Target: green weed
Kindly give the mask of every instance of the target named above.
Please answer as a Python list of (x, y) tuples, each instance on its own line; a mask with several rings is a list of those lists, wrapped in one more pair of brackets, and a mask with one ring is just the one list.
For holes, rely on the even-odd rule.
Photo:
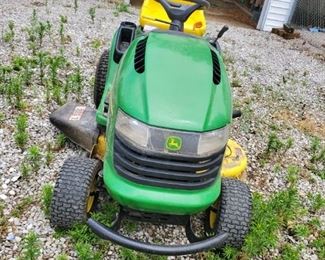
[(32, 168), (33, 171), (36, 172), (39, 170), (41, 163), (42, 156), (41, 151), (39, 147), (35, 145), (32, 145), (27, 151), (27, 160), (30, 164)]
[(7, 87), (7, 98), (10, 104), (13, 105), (14, 105), (14, 107), (18, 109), (22, 109), (24, 107), (23, 98), (23, 93), (24, 95), (23, 88), (23, 78), (19, 75), (16, 76), (11, 78)]
[(309, 193), (308, 196), (310, 200), (311, 204), (311, 210), (312, 212), (316, 212), (325, 208), (325, 199), (320, 193), (316, 194), (313, 194)]
[(53, 160), (54, 158), (54, 154), (51, 149), (51, 146), (49, 145), (48, 144), (45, 156), (45, 161), (47, 166), (49, 166)]
[(61, 254), (57, 256), (56, 259), (57, 260), (69, 260), (69, 257), (65, 254)]
[(305, 224), (298, 224), (293, 227), (293, 232), (296, 237), (299, 238), (303, 237), (304, 238), (309, 236), (311, 232), (310, 231), (309, 226)]
[(101, 260), (103, 257), (101, 253), (99, 252), (94, 252), (90, 244), (81, 242), (78, 242), (75, 246), (78, 258), (81, 260)]
[(78, 8), (78, 0), (74, 0), (74, 11), (77, 12)]
[(253, 194), (253, 211), (251, 227), (251, 231), (246, 238), (243, 250), (244, 254), (250, 258), (261, 255), (267, 250), (276, 246), (278, 239), (278, 231), (283, 227), (288, 226), (288, 223), (294, 221), (302, 212), (301, 202), (299, 200), (298, 193), (293, 184), (287, 189), (279, 192), (275, 194), (267, 201), (264, 200), (260, 194)]
[(0, 127), (2, 127), (5, 121), (6, 117), (4, 113), (0, 111)]
[(65, 145), (67, 141), (67, 137), (62, 133), (59, 133), (56, 137), (55, 141), (56, 147), (56, 149), (60, 149), (64, 148)]
[(29, 196), (24, 198), (18, 203), (17, 204), (13, 210), (12, 209), (11, 215), (17, 218), (21, 217), (21, 216), (24, 212), (33, 202), (33, 201), (32, 197)]
[(300, 256), (300, 252), (301, 248), (297, 247), (294, 246), (288, 243), (286, 244), (284, 244), (281, 251), (281, 258), (279, 259), (288, 260), (297, 260), (301, 259)]
[(94, 24), (95, 21), (96, 9), (97, 8), (93, 7), (89, 9), (88, 12), (90, 16), (92, 23)]
[(287, 169), (287, 181), (291, 184), (296, 184), (298, 180), (299, 176), (299, 171), (300, 171), (299, 167), (293, 165), (289, 165)]
[(103, 42), (99, 39), (96, 39), (92, 40), (91, 44), (90, 44), (93, 49), (97, 50), (101, 47), (102, 43)]
[(65, 44), (67, 40), (67, 37), (65, 35), (65, 24), (67, 24), (67, 20), (68, 21), (66, 16), (60, 15), (60, 23), (59, 32), (61, 44)]
[(325, 146), (321, 144), (321, 140), (319, 138), (315, 137), (311, 140), (310, 154), (311, 152), (310, 164), (308, 167), (313, 173), (317, 175), (323, 180), (325, 180), (325, 167), (324, 169), (325, 161)]
[(20, 170), (22, 178), (26, 179), (29, 175), (32, 170), (32, 169), (31, 165), (27, 162), (23, 161), (20, 167)]
[(28, 141), (28, 137), (29, 137), (27, 130), (28, 122), (28, 118), (26, 114), (21, 114), (17, 117), (16, 122), (16, 130), (14, 136), (15, 142), (18, 147), (22, 149), (24, 149)]
[(53, 186), (49, 184), (45, 184), (42, 188), (42, 207), (44, 212), (46, 216), (49, 216), (50, 212), (50, 205), (52, 200), (53, 192)]
[(321, 259), (325, 259), (325, 230), (321, 230), (317, 238), (312, 242), (312, 246), (316, 249), (316, 252), (320, 260)]
[(23, 245), (22, 254), (20, 258), (20, 259), (37, 260), (40, 255), (41, 251), (41, 245), (38, 237), (36, 233), (32, 232), (30, 232), (24, 237), (23, 241)]
[(10, 44), (11, 49), (13, 52), (14, 46), (13, 42), (14, 42), (15, 33), (14, 29), (15, 25), (13, 21), (9, 21), (8, 26), (8, 30), (4, 33), (3, 37), (3, 41), (6, 43)]
[(268, 138), (267, 148), (266, 150), (266, 154), (274, 153), (278, 153), (281, 151), (284, 153), (291, 148), (292, 148), (293, 144), (293, 139), (291, 138), (286, 139), (288, 140), (282, 140), (277, 136), (275, 132), (271, 132)]
[(119, 13), (124, 12), (129, 12), (128, 7), (128, 5), (122, 2), (119, 2), (115, 4), (115, 9), (113, 13), (115, 16), (119, 16)]

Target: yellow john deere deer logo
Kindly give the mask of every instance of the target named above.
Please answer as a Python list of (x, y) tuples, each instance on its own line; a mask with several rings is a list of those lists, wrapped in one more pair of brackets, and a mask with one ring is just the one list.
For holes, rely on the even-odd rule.
[(180, 137), (174, 136), (169, 136), (168, 138), (167, 136), (166, 143), (166, 148), (171, 151), (179, 151), (181, 149), (182, 145), (182, 139)]

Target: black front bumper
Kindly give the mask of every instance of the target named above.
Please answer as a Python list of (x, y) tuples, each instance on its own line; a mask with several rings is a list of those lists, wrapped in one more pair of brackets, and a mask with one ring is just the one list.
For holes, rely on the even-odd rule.
[(220, 234), (217, 236), (196, 242), (184, 245), (176, 245), (166, 246), (158, 245), (142, 242), (132, 239), (126, 237), (122, 235), (110, 228), (98, 222), (91, 218), (88, 218), (87, 224), (93, 232), (103, 239), (112, 241), (113, 242), (124, 247), (138, 251), (154, 254), (161, 255), (182, 255), (193, 254), (199, 252), (204, 251), (215, 248), (220, 248), (224, 245), (228, 235), (227, 233)]

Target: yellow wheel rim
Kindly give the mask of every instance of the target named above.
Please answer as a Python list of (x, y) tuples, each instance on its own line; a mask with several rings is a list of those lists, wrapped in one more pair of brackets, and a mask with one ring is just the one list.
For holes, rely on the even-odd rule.
[(93, 206), (95, 199), (95, 194), (94, 194), (96, 190), (95, 180), (94, 180), (91, 185), (89, 193), (87, 200), (86, 208), (86, 212), (89, 213), (91, 210)]
[(209, 224), (211, 229), (214, 229), (216, 225), (217, 215), (215, 212), (211, 211), (210, 210), (209, 220)]

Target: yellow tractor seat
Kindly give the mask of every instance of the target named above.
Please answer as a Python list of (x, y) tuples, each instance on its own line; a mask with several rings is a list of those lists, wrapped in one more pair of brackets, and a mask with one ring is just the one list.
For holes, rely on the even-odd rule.
[[(155, 0), (144, 0), (141, 10), (140, 17), (140, 24), (144, 29), (148, 28), (152, 29), (153, 28), (158, 28), (164, 30), (169, 30), (171, 20), (169, 18), (166, 12), (161, 4)], [(184, 32), (190, 34), (199, 36), (203, 36), (206, 31), (206, 22), (203, 10), (196, 10), (188, 19), (184, 24)], [(170, 2), (183, 4), (190, 5), (195, 4), (188, 1), (178, 0), (174, 0)], [(163, 21), (168, 23), (161, 22)]]

